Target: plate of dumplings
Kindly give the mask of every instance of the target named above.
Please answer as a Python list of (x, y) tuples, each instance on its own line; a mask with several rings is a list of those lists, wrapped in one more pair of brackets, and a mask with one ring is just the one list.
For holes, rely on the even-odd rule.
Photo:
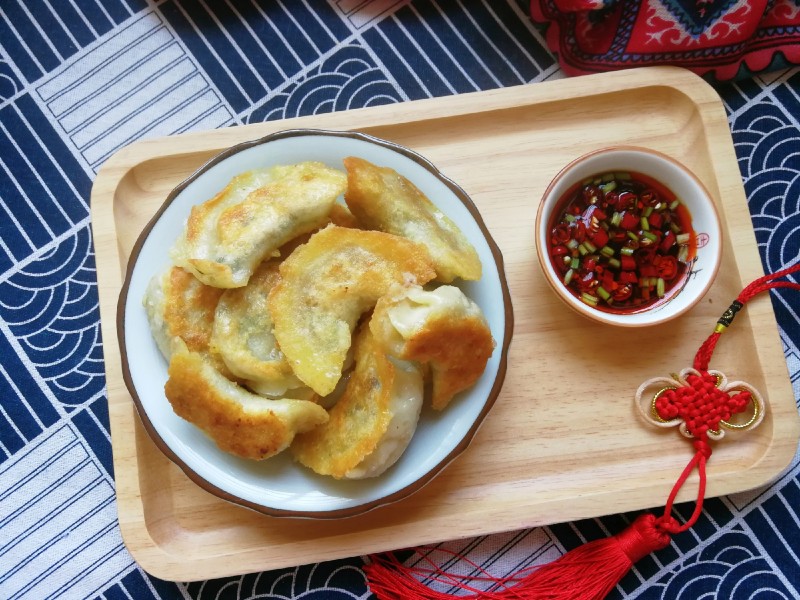
[(124, 378), (145, 428), (158, 447), (198, 485), (221, 498), (275, 517), (348, 518), (404, 498), (422, 488), (467, 447), (501, 391), (514, 318), (500, 251), (467, 193), (418, 153), (397, 144), (355, 131), (284, 130), (231, 148), (216, 156), (173, 190), (137, 240), (128, 267), (118, 307), (118, 325)]

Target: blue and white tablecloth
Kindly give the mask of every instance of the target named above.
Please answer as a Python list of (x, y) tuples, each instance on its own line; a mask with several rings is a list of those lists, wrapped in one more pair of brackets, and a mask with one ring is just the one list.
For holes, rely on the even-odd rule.
[[(93, 180), (102, 162), (122, 146), (142, 138), (538, 82), (562, 76), (521, 0), (262, 0), (0, 0), (0, 599), (86, 598), (127, 599), (370, 598), (359, 558), (191, 584), (158, 581), (141, 570), (126, 551), (117, 525), (96, 281), (88, 202)], [(796, 459), (788, 472), (768, 488), (707, 501), (701, 521), (667, 548), (639, 562), (611, 597), (629, 599), (800, 599), (800, 465)], [(800, 71), (792, 69), (717, 87), (726, 107), (764, 266), (768, 272), (797, 263), (800, 250)], [(501, 574), (621, 529), (628, 517), (620, 515), (445, 544)], [(800, 395), (800, 295), (791, 291), (771, 294), (797, 399)]]

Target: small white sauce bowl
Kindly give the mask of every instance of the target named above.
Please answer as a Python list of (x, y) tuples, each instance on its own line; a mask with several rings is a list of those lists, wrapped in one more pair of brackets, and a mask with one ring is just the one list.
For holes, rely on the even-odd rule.
[[(540, 264), (547, 281), (556, 294), (571, 308), (582, 315), (599, 322), (629, 327), (651, 326), (665, 322), (681, 315), (698, 303), (712, 285), (720, 266), (722, 247), (722, 235), (718, 212), (711, 196), (703, 184), (691, 171), (674, 159), (662, 153), (644, 148), (620, 146), (596, 150), (578, 158), (561, 170), (547, 187), (538, 209), (536, 221), (536, 248)], [(697, 235), (696, 255), (678, 292), (650, 307), (633, 312), (607, 312), (591, 306), (572, 293), (563, 282), (563, 277), (552, 265), (549, 250), (549, 240), (554, 211), (561, 209), (559, 200), (576, 184), (588, 178), (610, 172), (635, 172), (651, 177), (673, 192), (691, 214), (693, 228)]]

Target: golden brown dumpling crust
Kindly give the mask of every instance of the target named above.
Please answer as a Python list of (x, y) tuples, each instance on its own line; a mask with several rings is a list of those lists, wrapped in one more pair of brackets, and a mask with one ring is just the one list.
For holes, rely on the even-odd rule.
[(398, 287), (378, 301), (369, 326), (387, 351), (398, 358), (418, 362), (428, 367), (431, 379), (433, 409), (441, 410), (447, 406), (455, 394), (472, 386), (483, 373), (495, 347), (491, 331), (479, 307), (454, 286), (442, 286), (429, 292), (417, 286)]
[(288, 447), (296, 433), (307, 431), (327, 421), (327, 411), (311, 401), (290, 399), (270, 400), (250, 393), (221, 375), (199, 354), (187, 350), (184, 346), (173, 353), (168, 372), (169, 378), (165, 386), (165, 394), (176, 414), (204, 431), (222, 450), (243, 458), (260, 460), (273, 456)]
[(361, 158), (348, 156), (344, 161), (348, 177), (348, 186), (345, 196), (345, 202), (355, 216), (366, 228), (379, 230), (406, 237), (427, 247), (435, 264), (438, 280), (447, 283), (459, 277), (466, 280), (479, 280), (482, 272), (481, 261), (475, 249), (456, 225), (445, 215), (410, 181), (391, 168), (377, 166)]
[(403, 238), (382, 232), (357, 230), (330, 225), (312, 236), (308, 243), (298, 248), (280, 264), (281, 279), (269, 295), (269, 308), (278, 345), (288, 360), (298, 378), (320, 395), (325, 396), (333, 391), (341, 375), (345, 358), (351, 343), (352, 332), (360, 316), (375, 305), (376, 301), (396, 283), (413, 282), (424, 284), (435, 276), (428, 252), (422, 246)]
[(331, 207), (330, 218), (331, 223), (338, 226), (358, 229), (362, 228), (360, 223), (345, 205), (336, 203)]
[(175, 267), (170, 270), (169, 281), (169, 292), (165, 310), (165, 321), (169, 324), (170, 335), (181, 337), (186, 343), (188, 348), (195, 351), (207, 349), (213, 324), (214, 313), (221, 294), (221, 290), (202, 284), (193, 276), (182, 269)]
[(259, 263), (275, 253), (279, 247), (299, 235), (323, 226), (328, 221), (331, 207), (347, 186), (345, 173), (318, 162), (306, 162), (298, 164), (248, 172), (237, 176), (215, 197), (192, 208), (184, 233), (172, 249), (171, 255), (176, 264), (187, 269), (206, 284), (224, 288), (243, 287)]
[(473, 316), (462, 319), (442, 319), (434, 321), (407, 342), (405, 355), (407, 359), (430, 364), (432, 383), (432, 407), (437, 410), (445, 408), (457, 393), (472, 386), (482, 374), (493, 351), (494, 343), (490, 332), (482, 319)]
[(171, 353), (171, 342), (174, 337), (180, 337), (192, 351), (204, 352), (208, 351), (214, 320), (215, 310), (223, 290), (204, 285), (191, 274), (178, 267), (170, 267), (165, 271), (156, 275), (149, 284), (144, 303), (153, 334), (162, 353), (168, 359)]
[(328, 422), (308, 432), (297, 436), (291, 446), (291, 451), (297, 461), (320, 474), (333, 476), (338, 479), (344, 478), (374, 451), (385, 434), (393, 417), (392, 406), (396, 368), (377, 344), (367, 326), (361, 326), (355, 336), (354, 347), (355, 367), (343, 395), (329, 412), (330, 418)]

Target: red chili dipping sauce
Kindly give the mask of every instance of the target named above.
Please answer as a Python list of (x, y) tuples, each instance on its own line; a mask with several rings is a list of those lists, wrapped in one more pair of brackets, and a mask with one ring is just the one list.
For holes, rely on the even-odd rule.
[(637, 172), (615, 172), (597, 175), (573, 186), (559, 199), (550, 224), (549, 254), (553, 266), (565, 285), (577, 298), (601, 311), (620, 314), (639, 312), (665, 301), (679, 291), (696, 253), (696, 238), (689, 211), (673, 193), (658, 181)]

